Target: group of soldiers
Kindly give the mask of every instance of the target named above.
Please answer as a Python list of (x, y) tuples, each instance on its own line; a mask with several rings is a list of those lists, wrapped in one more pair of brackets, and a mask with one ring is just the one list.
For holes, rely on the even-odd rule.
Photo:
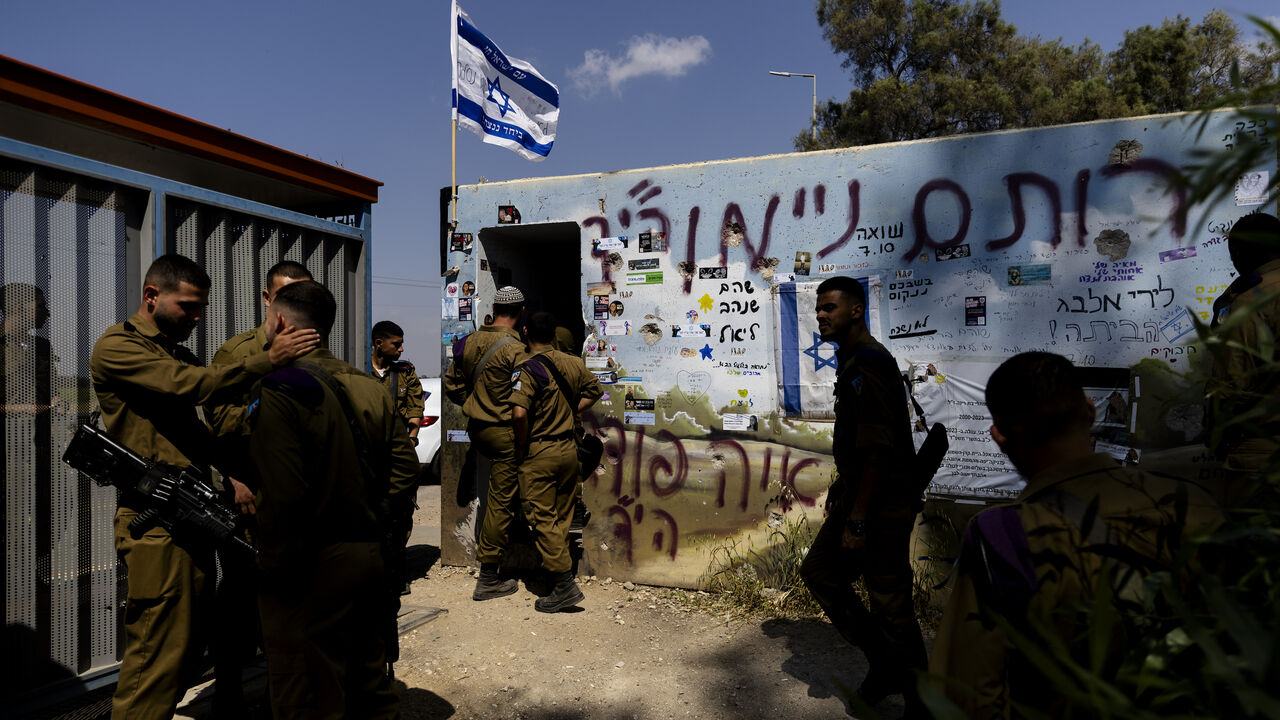
[[(394, 617), (398, 605), (399, 559), (408, 535), (396, 535), (410, 523), (420, 466), (413, 448), (422, 411), (422, 389), (410, 365), (397, 362), (404, 332), (388, 324), (376, 329), (373, 355), (376, 377), (341, 362), (325, 347), (337, 310), (333, 295), (299, 263), (284, 261), (269, 269), (262, 294), (266, 319), (260, 327), (228, 339), (206, 368), (183, 344), (199, 323), (208, 301), (211, 279), (195, 261), (172, 253), (155, 259), (144, 277), (141, 307), (127, 320), (109, 328), (96, 343), (90, 359), (91, 377), (107, 434), (145, 458), (175, 466), (218, 471), (226, 497), (241, 513), (258, 558), (180, 541), (158, 525), (135, 538), (128, 525), (146, 505), (140, 495), (122, 491), (115, 520), (115, 546), (128, 572), (124, 623), (125, 647), (113, 702), (113, 719), (171, 718), (184, 692), (201, 672), (204, 647), (209, 643), (217, 677), (214, 710), (219, 717), (248, 717), (240, 682), (243, 661), (256, 649), (259, 628), (268, 663), (271, 707), (275, 718), (397, 717), (399, 709), (388, 666), (395, 653)], [(223, 578), (214, 596), (214, 578)]]
[(441, 381), (446, 395), (468, 418), (467, 432), (473, 449), (491, 463), (475, 553), (481, 569), (472, 597), (478, 601), (508, 596), (518, 591), (518, 578), (504, 576), (502, 562), (514, 522), (528, 522), (539, 555), (541, 574), (526, 583), (539, 598), (534, 602), (535, 611), (553, 613), (576, 607), (584, 598), (573, 577), (568, 533), (581, 492), (581, 471), (577, 447), (582, 431), (578, 416), (602, 397), (603, 388), (578, 355), (562, 351), (573, 346), (551, 312), (533, 312), (522, 325), (526, 299), (520, 290), (509, 285), (496, 290), (491, 321), (452, 345), (453, 361)]

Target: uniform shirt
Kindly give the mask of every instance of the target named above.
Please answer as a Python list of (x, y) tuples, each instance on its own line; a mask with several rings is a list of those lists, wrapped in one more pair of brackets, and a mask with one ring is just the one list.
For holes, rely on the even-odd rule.
[[(513, 375), (510, 396), (510, 404), (524, 408), (530, 415), (529, 438), (534, 441), (551, 436), (562, 435), (574, 430), (578, 403), (581, 398), (595, 400), (602, 396), (603, 390), (596, 376), (588, 371), (581, 359), (553, 349), (541, 350), (525, 361)], [(544, 363), (552, 364), (564, 379), (571, 396), (565, 397), (554, 377), (546, 368)]]
[[(501, 326), (485, 325), (475, 332), (460, 339), (453, 344), (453, 360), (442, 381), (443, 389), (450, 401), (462, 407), (462, 412), (471, 419), (489, 423), (510, 423), (511, 415), (508, 399), (513, 373), (528, 354), (515, 329)], [(503, 336), (515, 339), (497, 350), (494, 354), (473, 388), (472, 381), (474, 370), (494, 342)]]
[(390, 393), (392, 376), (396, 375), (396, 394), (393, 400), (396, 412), (406, 427), (411, 419), (421, 420), (425, 410), (425, 393), (415, 368), (410, 361), (394, 361), (380, 376), (375, 368), (370, 375), (385, 388), (384, 392)]
[[(210, 425), (216, 435), (223, 436), (234, 434), (248, 436), (249, 432), (246, 416), (250, 387), (245, 387), (233, 400), (207, 407)], [(240, 333), (227, 340), (215, 353), (211, 362), (211, 366), (232, 365), (246, 358), (265, 351), (267, 343), (265, 324), (254, 329)]]
[[(833, 440), (833, 453), (839, 475), (849, 481), (856, 481), (861, 474), (860, 459), (868, 448), (881, 447), (888, 450), (893, 465), (888, 470), (905, 476), (914, 459), (914, 447), (911, 438), (905, 386), (895, 360), (886, 348), (872, 337), (840, 353), (842, 358), (835, 389), (835, 424)], [(879, 492), (892, 494), (894, 487), (880, 487)]]
[[(1275, 400), (1280, 396), (1280, 373), (1276, 369), (1274, 357), (1270, 364), (1245, 350), (1228, 346), (1224, 350), (1220, 362), (1215, 362), (1211, 390), (1223, 393), (1221, 401), (1216, 404), (1215, 413), (1224, 418), (1229, 418), (1250, 410), (1252, 406), (1268, 398)], [(1245, 286), (1217, 313), (1227, 319), (1248, 311), (1249, 306), (1271, 295), (1280, 294), (1280, 259), (1260, 266), (1255, 274), (1246, 277)], [(1269, 328), (1271, 336), (1280, 333), (1280, 299), (1274, 299), (1257, 309), (1251, 318), (1222, 334), (1224, 340), (1237, 343), (1256, 352), (1261, 350), (1262, 327)], [(1280, 434), (1280, 418), (1270, 417), (1256, 421), (1258, 432), (1273, 439)], [(1277, 443), (1258, 437), (1253, 443), (1260, 442), (1268, 446), (1255, 449), (1260, 452), (1274, 449)], [(1241, 442), (1241, 432), (1237, 431), (1228, 441), (1228, 447)]]
[(179, 466), (209, 462), (214, 458), (211, 433), (195, 412), (198, 404), (231, 402), (247, 385), (272, 370), (267, 352), (251, 355), (233, 364), (204, 368), (191, 351), (168, 338), (140, 314), (134, 314), (129, 320), (108, 328), (95, 345), (89, 363), (90, 373), (107, 434), (143, 457)]
[(411, 497), (419, 468), (415, 454), (387, 392), (373, 378), (335, 358), (327, 349), (321, 348), (302, 357), (326, 369), (347, 396), (363, 431), (378, 488), (367, 488), (344, 407), (324, 383), (296, 364), (268, 374), (255, 389), (256, 400), (248, 417), (253, 428), (249, 452), (262, 484), (257, 507), (259, 562), (264, 569), (276, 569), (307, 562), (322, 548), (336, 542), (376, 541), (382, 536), (374, 505), (389, 494), (393, 500)]
[[(1180, 481), (1127, 468), (1106, 454), (1096, 454), (1080, 460), (1051, 467), (1033, 476), (1015, 503), (981, 512), (970, 526), (962, 548), (958, 574), (933, 647), (929, 672), (949, 677), (977, 690), (973, 697), (958, 689), (946, 691), (969, 717), (1010, 717), (1014, 700), (1045, 711), (1052, 717), (1063, 713), (1059, 697), (995, 625), (982, 622), (982, 607), (997, 608), (1017, 627), (1023, 614), (1041, 619), (1066, 641), (1078, 633), (1071, 614), (1060, 610), (1092, 594), (1104, 558), (1083, 548), (1100, 543), (1123, 546), (1159, 567), (1169, 566), (1174, 550), (1166, 543), (1176, 525), (1175, 494)], [(1187, 483), (1186, 529), (1197, 532), (1217, 527), (1223, 517), (1205, 492)], [(1089, 504), (1097, 501), (1097, 513), (1088, 539), (1080, 535)], [(1140, 575), (1120, 589), (1122, 596), (1141, 585)]]

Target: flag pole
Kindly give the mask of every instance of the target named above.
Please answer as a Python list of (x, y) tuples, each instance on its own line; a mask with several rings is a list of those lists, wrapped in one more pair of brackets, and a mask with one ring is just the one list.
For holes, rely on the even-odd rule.
[(457, 208), (458, 192), (456, 174), (456, 141), (458, 97), (457, 78), (457, 36), (458, 14), (457, 0), (452, 0), (451, 5), (450, 30), (451, 58), (453, 79), (452, 84), (451, 135), (451, 192), (450, 203), (451, 207), (450, 228), (451, 233), (457, 230)]
[(451, 121), (451, 230), (456, 230), (457, 226), (457, 210), (458, 192), (456, 176), (456, 140), (457, 120), (455, 116)]

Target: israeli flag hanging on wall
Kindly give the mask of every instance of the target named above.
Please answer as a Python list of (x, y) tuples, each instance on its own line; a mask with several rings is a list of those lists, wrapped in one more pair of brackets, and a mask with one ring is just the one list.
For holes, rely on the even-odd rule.
[[(785, 416), (821, 420), (835, 420), (833, 388), (838, 371), (835, 343), (822, 341), (818, 331), (815, 309), (820, 280), (814, 281), (781, 283), (775, 287), (775, 327), (779, 331), (775, 347), (778, 384), (779, 405)], [(858, 278), (868, 297), (865, 316), (873, 335), (878, 335), (880, 325), (879, 314), (879, 277)]]
[(505, 55), (498, 46), (474, 26), (465, 12), (454, 1), (451, 37), (453, 68), (453, 119), (481, 137), (484, 142), (505, 147), (530, 160), (539, 161), (547, 156), (555, 139), (559, 110), (559, 95), (557, 87), (547, 81), (528, 63)]

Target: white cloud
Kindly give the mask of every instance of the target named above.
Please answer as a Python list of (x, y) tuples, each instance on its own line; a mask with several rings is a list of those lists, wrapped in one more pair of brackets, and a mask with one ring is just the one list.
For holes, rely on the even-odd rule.
[(659, 75), (670, 78), (682, 76), (691, 68), (705, 61), (711, 54), (710, 43), (704, 36), (696, 35), (680, 39), (649, 34), (632, 38), (624, 53), (614, 58), (601, 49), (590, 49), (585, 52), (583, 64), (567, 71), (577, 88), (589, 95), (607, 86), (617, 93), (622, 82), (647, 75)]

